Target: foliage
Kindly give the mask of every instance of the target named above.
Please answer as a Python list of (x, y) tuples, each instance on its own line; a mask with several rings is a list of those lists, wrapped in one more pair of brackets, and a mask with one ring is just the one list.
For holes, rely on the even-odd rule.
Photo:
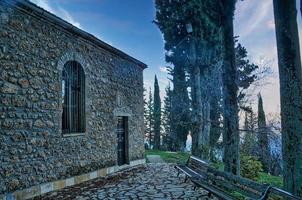
[(171, 110), (172, 118), (171, 125), (173, 132), (175, 135), (172, 142), (173, 144), (171, 149), (169, 150), (178, 151), (184, 151), (187, 137), (188, 134), (190, 129), (190, 102), (188, 94), (186, 78), (184, 67), (175, 65), (174, 69), (173, 70), (173, 77), (172, 81), (173, 85), (172, 96), (172, 106)]
[(222, 109), (221, 102), (219, 97), (214, 97), (216, 98), (211, 98), (210, 109), (210, 117), (211, 125), (210, 132), (209, 143), (211, 147), (215, 147), (222, 133)]
[(166, 95), (164, 98), (164, 106), (162, 114), (162, 124), (164, 129), (163, 138), (163, 145), (162, 149), (169, 150), (171, 150), (172, 146), (172, 141), (173, 137), (172, 126), (173, 122), (171, 108), (172, 110), (172, 91), (169, 82), (169, 84), (165, 90), (166, 91)]
[(262, 165), (261, 163), (256, 157), (252, 156), (248, 156), (242, 155), (240, 161), (240, 172), (241, 176), (249, 179), (256, 180), (258, 180), (257, 179), (262, 171)]
[(174, 2), (162, 1), (155, 1), (156, 7), (156, 22), (155, 22), (163, 34), (165, 42), (166, 58), (166, 62), (171, 63), (173, 67), (169, 67), (170, 73), (172, 77), (173, 89), (171, 95), (171, 100), (172, 104), (170, 112), (173, 119), (170, 122), (171, 132), (173, 132), (172, 143), (169, 150), (178, 151), (183, 151), (189, 130), (190, 126), (190, 101), (188, 95), (186, 75), (185, 69), (187, 65), (186, 60), (186, 43), (185, 39), (187, 35), (185, 27), (185, 20), (182, 18), (185, 13), (183, 9), (189, 2), (181, 1)]
[(241, 45), (238, 41), (239, 40), (235, 40), (235, 45), (236, 43), (235, 50), (235, 62), (237, 70), (237, 85), (239, 89), (238, 99), (239, 103), (246, 95), (246, 91), (250, 86), (257, 78), (257, 74), (256, 73), (258, 68), (260, 68), (256, 65), (250, 62), (247, 58), (247, 52), (246, 48)]
[(270, 159), (270, 172), (272, 175), (279, 176), (282, 172), (282, 144), (281, 127), (281, 123), (280, 114), (270, 114), (267, 126), (269, 132), (268, 132), (270, 151), (271, 156)]
[(214, 162), (210, 164), (211, 166), (218, 170), (223, 171), (224, 169), (224, 167), (223, 162)]
[[(235, 173), (239, 170), (239, 162), (238, 145), (239, 147), (237, 92), (239, 87), (243, 89), (239, 95), (242, 99), (245, 95), (244, 90), (248, 88), (251, 83), (256, 77), (254, 72), (257, 66), (248, 62), (246, 49), (239, 44), (236, 49), (238, 54), (236, 56), (234, 51), (233, 30), (232, 23), (235, 7), (235, 0), (223, 1), (218, 0), (208, 1), (198, 0), (186, 1), (167, 1), (155, 0), (156, 12), (156, 24), (162, 32), (165, 41), (166, 61), (172, 64), (171, 71), (173, 87), (172, 104), (172, 122), (171, 127), (176, 136), (172, 146), (177, 148), (173, 150), (181, 150), (189, 130), (188, 125), (191, 120), (191, 131), (193, 139), (192, 152), (201, 151), (195, 147), (200, 147), (199, 141), (203, 141), (212, 148), (216, 144), (218, 139), (221, 134), (220, 123), (221, 112), (220, 97), (224, 97), (224, 118), (225, 124), (231, 124), (226, 127), (224, 138), (229, 138), (225, 143), (225, 161), (230, 164), (225, 168), (229, 171), (229, 166), (234, 166), (231, 162), (236, 162), (237, 169), (232, 168), (231, 171)], [(214, 65), (223, 61), (224, 75), (224, 96), (220, 96), (215, 100), (213, 109), (202, 109), (202, 105), (208, 105), (209, 101), (205, 103), (200, 94), (204, 90), (209, 97), (208, 87), (197, 80), (204, 80), (204, 76), (206, 69), (212, 69)], [(186, 77), (186, 72), (189, 76), (191, 85), (191, 99), (192, 111), (190, 120), (190, 112), (188, 97)], [(221, 85), (213, 82), (214, 90), (221, 91)], [(188, 24), (192, 25), (193, 31), (188, 35), (186, 28)], [(213, 120), (216, 123), (214, 128), (209, 128), (209, 122)], [(210, 110), (210, 116), (203, 114)], [(202, 120), (202, 116), (207, 116), (207, 118)], [(204, 140), (197, 139), (203, 136)], [(207, 136), (210, 135), (210, 140)]]
[(154, 111), (153, 102), (152, 91), (150, 87), (149, 92), (148, 101), (144, 101), (146, 102), (145, 107), (145, 111), (144, 115), (145, 121), (145, 137), (147, 141), (145, 142), (148, 144), (148, 148), (152, 148), (153, 144), (153, 137), (154, 119), (154, 114), (153, 116)]
[(257, 154), (257, 141), (256, 128), (257, 120), (255, 115), (251, 107), (247, 107), (246, 106), (245, 111), (244, 131), (243, 141), (240, 149), (242, 154), (254, 156), (258, 155)]
[(160, 140), (161, 122), (161, 105), (160, 94), (158, 82), (157, 78), (155, 75), (154, 88), (154, 110), (153, 114), (154, 122), (154, 147), (155, 149), (159, 149), (160, 147)]
[(171, 152), (167, 151), (153, 150), (146, 150), (145, 152), (145, 156), (150, 155), (159, 155), (164, 161), (168, 163), (172, 163), (185, 164), (187, 161), (190, 155), (190, 154), (182, 152)]
[(266, 124), (265, 113), (264, 111), (262, 98), (260, 94), (259, 93), (258, 102), (258, 137), (260, 161), (262, 162), (265, 173), (269, 171), (270, 157), (270, 153), (268, 137), (268, 130)]

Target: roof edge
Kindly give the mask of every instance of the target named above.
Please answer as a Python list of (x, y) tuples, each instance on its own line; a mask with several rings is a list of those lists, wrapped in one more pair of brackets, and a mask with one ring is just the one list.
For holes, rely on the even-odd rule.
[(96, 45), (120, 57), (137, 65), (143, 69), (147, 68), (147, 65), (144, 63), (127, 54), (120, 50), (108, 44), (97, 38), (91, 34), (75, 26), (55, 15), (27, 0), (4, 0), (4, 2), (9, 3), (9, 4), (21, 9), (26, 9), (26, 11), (30, 11), (30, 13), (34, 14), (46, 20), (47, 21), (59, 26), (64, 29), (73, 34), (75, 34), (85, 39), (90, 41)]

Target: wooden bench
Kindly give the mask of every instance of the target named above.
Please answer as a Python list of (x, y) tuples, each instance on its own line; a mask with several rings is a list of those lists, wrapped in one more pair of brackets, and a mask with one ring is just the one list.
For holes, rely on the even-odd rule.
[(178, 165), (174, 167), (178, 170), (178, 176), (180, 172), (185, 174), (185, 180), (186, 182), (189, 178), (195, 187), (200, 187), (208, 191), (208, 197), (214, 195), (219, 198), (229, 200), (237, 200), (239, 195), (245, 199), (264, 200), (269, 198), (267, 197), (271, 197), (271, 199), (302, 200), (302, 199), (282, 190), (278, 188), (263, 184), (258, 183), (254, 181), (231, 174), (226, 172), (220, 171), (210, 166), (204, 161), (194, 156), (190, 156), (190, 157), (185, 165)]

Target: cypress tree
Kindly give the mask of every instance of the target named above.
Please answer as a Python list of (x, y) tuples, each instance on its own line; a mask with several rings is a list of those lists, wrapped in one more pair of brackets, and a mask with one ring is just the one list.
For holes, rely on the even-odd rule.
[(224, 154), (223, 158), (224, 166), (224, 170), (232, 173), (238, 175), (240, 174), (239, 142), (239, 132), (238, 101), (237, 99), (238, 87), (236, 83), (237, 75), (237, 70), (235, 62), (234, 35), (233, 16), (234, 18), (235, 6), (236, 0), (221, 0), (222, 10), (221, 8), (223, 43), (223, 67), (222, 80), (223, 84), (224, 114), (224, 130), (223, 134)]
[(156, 75), (155, 74), (154, 89), (154, 114), (153, 112), (154, 120), (154, 149), (160, 149), (160, 139), (161, 121), (161, 107), (160, 92), (158, 82)]
[(188, 95), (186, 79), (184, 68), (184, 67), (176, 65), (173, 70), (173, 74), (172, 72), (173, 77), (172, 82), (173, 80), (172, 102), (172, 107), (171, 109), (173, 121), (172, 119), (172, 127), (174, 136), (173, 139), (173, 146), (172, 150), (177, 151), (184, 151), (186, 143), (187, 136), (189, 132), (190, 114), (190, 101)]
[(256, 156), (256, 151), (257, 149), (256, 144), (257, 140), (255, 132), (255, 125), (257, 122), (255, 118), (255, 115), (251, 107), (248, 107), (245, 111), (245, 115), (244, 128), (245, 134), (243, 139), (243, 143), (241, 147), (241, 151), (243, 154), (248, 155)]
[(172, 91), (170, 85), (170, 81), (169, 84), (166, 89), (166, 95), (164, 99), (164, 105), (163, 112), (162, 123), (164, 128), (163, 141), (163, 145), (164, 149), (171, 151), (172, 149), (172, 145), (173, 137), (175, 137), (175, 134), (173, 134), (172, 129), (173, 125), (172, 112)]
[[(145, 138), (145, 142), (147, 141), (149, 136), (148, 129), (148, 119), (147, 121), (148, 115), (148, 106), (146, 96), (146, 89), (144, 88), (143, 98), (144, 104), (144, 130)], [(145, 148), (147, 148), (146, 145)]]
[(184, 1), (168, 1), (156, 0), (155, 3), (157, 12), (156, 13), (156, 22), (155, 22), (163, 34), (165, 42), (166, 57), (165, 58), (167, 63), (173, 64), (170, 70), (170, 74), (172, 77), (173, 90), (172, 91), (172, 106), (171, 111), (173, 119), (171, 126), (173, 134), (174, 134), (172, 138), (173, 146), (171, 150), (176, 151), (183, 151), (185, 146), (186, 141), (190, 128), (190, 101), (187, 89), (188, 87), (186, 76), (186, 68), (188, 67), (186, 61), (186, 49), (187, 41), (183, 39), (187, 38), (187, 33), (185, 27), (185, 21), (183, 17), (184, 11), (182, 8), (188, 3)]
[(302, 167), (301, 169), (302, 161), (302, 112), (302, 77), (301, 64), (297, 18), (296, 0), (273, 0), (276, 31), (277, 45), (280, 86), (281, 108), (282, 143), (284, 188), (288, 191), (302, 197)]
[(261, 96), (259, 93), (258, 98), (258, 138), (260, 159), (263, 165), (263, 168), (265, 172), (269, 172), (269, 163), (270, 153), (269, 149), (268, 132), (266, 124), (265, 114), (263, 106), (263, 101)]
[(152, 92), (151, 87), (149, 90), (148, 102), (147, 100), (145, 119), (146, 121), (146, 127), (145, 129), (146, 137), (149, 141), (149, 147), (152, 148), (153, 144), (153, 138), (154, 118), (154, 106)]

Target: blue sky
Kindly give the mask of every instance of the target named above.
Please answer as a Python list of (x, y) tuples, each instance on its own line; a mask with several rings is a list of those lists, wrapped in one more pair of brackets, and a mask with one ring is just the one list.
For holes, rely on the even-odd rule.
[[(166, 64), (164, 59), (163, 40), (161, 33), (152, 21), (154, 18), (155, 12), (153, 0), (31, 0), (31, 1), (71, 23), (76, 26), (92, 34), (111, 45), (142, 61), (148, 65), (148, 69), (144, 70), (144, 80), (146, 88), (152, 87), (155, 73), (158, 77), (162, 96), (164, 95), (164, 89), (168, 83), (167, 74), (165, 68)], [(276, 43), (275, 34), (273, 12), (272, 0), (246, 0), (238, 2), (234, 22), (235, 34), (240, 36), (239, 40), (247, 49), (249, 53), (249, 57), (253, 62), (258, 63), (262, 60), (268, 61), (274, 72), (274, 76), (269, 79), (270, 84), (266, 85), (256, 92), (261, 92), (263, 96), (265, 110), (268, 112), (279, 112), (279, 92)], [(300, 46), (302, 46), (302, 27), (301, 16), (299, 12), (298, 17), (298, 22), (300, 34)]]

